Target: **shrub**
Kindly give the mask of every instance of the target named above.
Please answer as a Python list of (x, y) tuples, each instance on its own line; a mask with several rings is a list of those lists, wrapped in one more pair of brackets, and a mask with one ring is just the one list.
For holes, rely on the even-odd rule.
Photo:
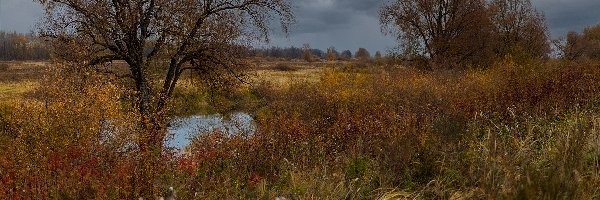
[(279, 63), (275, 65), (270, 68), (271, 69), (277, 71), (297, 71), (298, 69), (289, 65), (290, 64), (283, 63)]
[[(597, 62), (574, 66), (557, 63), (515, 62), (508, 56), (490, 69), (455, 72), (435, 72), (404, 68), (386, 69), (367, 67), (358, 69), (351, 66), (341, 66), (323, 69), (319, 82), (294, 82), (288, 87), (272, 87), (267, 83), (262, 83), (252, 90), (262, 106), (254, 112), (257, 132), (230, 135), (219, 131), (200, 133), (182, 156), (163, 149), (157, 183), (164, 188), (173, 187), (178, 197), (184, 199), (258, 199), (290, 198), (345, 199), (373, 199), (379, 197), (410, 197), (431, 199), (542, 198), (594, 199), (600, 197), (600, 134), (596, 128), (600, 121), (597, 92), (600, 87), (600, 74)], [(64, 77), (61, 73), (42, 87), (42, 102), (21, 103), (0, 116), (0, 142), (7, 145), (0, 146), (0, 197), (110, 198), (131, 198), (132, 181), (138, 159), (129, 133), (136, 131), (136, 125), (128, 123), (134, 115), (119, 106), (118, 87), (98, 78), (89, 82)], [(98, 135), (108, 125), (116, 137), (108, 139)]]
[(9, 68), (10, 67), (9, 64), (5, 63), (0, 63), (0, 71), (7, 71)]
[(119, 88), (89, 73), (87, 80), (77, 79), (66, 73), (58, 73), (41, 83), (43, 93), (41, 102), (36, 100), (16, 102), (5, 123), (6, 131), (10, 136), (0, 150), (0, 176), (4, 178), (0, 183), (0, 196), (14, 199), (27, 198), (45, 198), (50, 197), (72, 199), (84, 199), (97, 197), (108, 198), (126, 198), (131, 197), (132, 172), (136, 171), (131, 152), (135, 149), (131, 144), (131, 138), (128, 133), (135, 130), (135, 126), (129, 123), (136, 116), (121, 110)]
[[(256, 117), (259, 130), (252, 139), (251, 161), (243, 166), (254, 166), (269, 182), (276, 181), (284, 159), (299, 170), (311, 170), (318, 166), (328, 166), (333, 169), (342, 169), (348, 177), (359, 177), (365, 170), (365, 159), (374, 164), (376, 173), (378, 187), (399, 187), (414, 191), (421, 191), (420, 195), (429, 198), (448, 198), (459, 193), (472, 198), (499, 197), (513, 198), (525, 194), (547, 194), (547, 198), (562, 197), (592, 197), (598, 193), (587, 194), (580, 189), (597, 187), (593, 182), (573, 182), (563, 186), (541, 174), (550, 173), (577, 179), (571, 172), (575, 170), (580, 174), (584, 171), (589, 174), (578, 179), (597, 180), (593, 167), (583, 168), (557, 161), (549, 149), (542, 149), (526, 146), (530, 141), (550, 148), (557, 141), (564, 146), (554, 146), (564, 158), (570, 151), (569, 158), (586, 160), (584, 154), (573, 152), (595, 152), (599, 148), (592, 145), (578, 150), (567, 147), (570, 141), (593, 141), (589, 135), (570, 139), (541, 133), (549, 131), (559, 134), (575, 130), (547, 127), (547, 120), (567, 120), (573, 109), (592, 109), (598, 95), (600, 73), (595, 70), (596, 65), (564, 66), (555, 63), (515, 62), (508, 56), (489, 70), (475, 70), (460, 72), (432, 72), (409, 69), (398, 69), (390, 70), (342, 68), (325, 69), (320, 83), (294, 83), (289, 89), (260, 89), (268, 105)], [(526, 177), (533, 181), (530, 186), (524, 187), (508, 183), (520, 183)], [(538, 135), (527, 135), (532, 131), (523, 127), (540, 127)], [(547, 168), (537, 164), (546, 163), (555, 163)], [(539, 160), (522, 160), (528, 156)], [(588, 127), (577, 130), (592, 130)]]

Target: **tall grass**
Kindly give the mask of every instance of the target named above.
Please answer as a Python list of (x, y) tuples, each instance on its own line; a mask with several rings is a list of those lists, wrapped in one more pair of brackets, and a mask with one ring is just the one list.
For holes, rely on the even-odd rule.
[[(254, 194), (256, 181), (261, 184), (260, 192), (265, 190), (295, 198), (327, 198), (332, 197), (306, 188), (294, 194), (286, 175), (292, 173), (299, 177), (316, 176), (313, 171), (320, 171), (319, 178), (306, 178), (302, 185), (319, 185), (322, 180), (333, 185), (337, 184), (352, 198), (372, 198), (398, 195), (425, 198), (598, 198), (598, 161), (597, 102), (600, 77), (597, 64), (569, 66), (562, 63), (514, 63), (510, 57), (498, 63), (492, 69), (457, 72), (427, 72), (410, 69), (390, 70), (336, 67), (325, 70), (319, 83), (297, 83), (288, 88), (271, 88), (267, 85), (257, 88), (267, 106), (258, 110), (255, 117), (260, 130), (248, 139), (220, 137), (217, 141), (227, 149), (196, 142), (191, 154), (196, 156), (215, 155), (206, 152), (219, 152), (218, 160), (208, 158), (194, 159), (203, 161), (201, 171), (225, 171), (197, 178), (193, 181), (204, 187), (230, 181), (239, 183), (237, 190), (244, 194)], [(199, 190), (213, 191), (214, 187)], [(205, 182), (215, 178), (219, 181)], [(200, 141), (211, 141), (205, 137)]]
[[(218, 131), (200, 133), (183, 156), (164, 150), (161, 173), (156, 182), (164, 188), (173, 187), (179, 199), (273, 199), (283, 197), (289, 199), (494, 199), (498, 198), (553, 199), (600, 199), (600, 115), (598, 102), (600, 85), (600, 63), (578, 63), (519, 61), (506, 57), (487, 70), (445, 71), (430, 72), (413, 69), (371, 66), (357, 68), (341, 64), (325, 67), (321, 72), (319, 81), (292, 82), (289, 87), (273, 87), (271, 83), (257, 84), (246, 94), (261, 102), (252, 106), (257, 132), (231, 135)], [(128, 198), (136, 168), (127, 142), (134, 138), (122, 138), (108, 142), (98, 142), (99, 136), (95, 134), (106, 119), (112, 119), (117, 131), (125, 133), (134, 129), (127, 121), (131, 116), (117, 106), (122, 99), (117, 94), (118, 87), (101, 81), (85, 84), (70, 82), (69, 90), (56, 89), (66, 83), (45, 84), (49, 102), (20, 108), (13, 107), (0, 116), (3, 148), (0, 157), (1, 195), (7, 197), (103, 198)], [(92, 169), (84, 174), (69, 174), (68, 171), (83, 171)], [(95, 174), (111, 174), (103, 178)]]

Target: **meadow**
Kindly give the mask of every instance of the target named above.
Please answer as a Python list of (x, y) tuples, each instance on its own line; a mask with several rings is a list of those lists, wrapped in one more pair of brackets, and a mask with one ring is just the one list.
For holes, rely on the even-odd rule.
[[(257, 127), (256, 132), (228, 135), (219, 131), (200, 132), (183, 155), (170, 148), (162, 151), (156, 182), (160, 189), (159, 194), (167, 195), (171, 186), (178, 199), (505, 199), (599, 199), (600, 192), (600, 62), (587, 59), (573, 61), (525, 59), (507, 56), (486, 69), (444, 70), (431, 71), (405, 67), (393, 60), (363, 61), (328, 61), (318, 62), (254, 59), (249, 60), (246, 83), (238, 85), (223, 95), (212, 95), (206, 86), (185, 75), (172, 101), (174, 105), (169, 114), (175, 116), (242, 111), (252, 114)], [(135, 124), (131, 122), (136, 115), (130, 108), (121, 85), (89, 71), (85, 79), (73, 76), (50, 63), (24, 63), (8, 63), (10, 67), (0, 72), (0, 104), (0, 196), (16, 199), (34, 199), (48, 197), (63, 199), (131, 199), (137, 171), (135, 149), (130, 148)]]

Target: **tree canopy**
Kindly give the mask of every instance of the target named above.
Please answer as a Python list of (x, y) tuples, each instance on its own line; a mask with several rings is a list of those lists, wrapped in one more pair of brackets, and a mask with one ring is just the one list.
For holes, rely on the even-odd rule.
[(543, 16), (532, 7), (530, 0), (494, 0), (490, 2), (479, 0), (396, 0), (383, 6), (380, 11), (380, 18), (383, 32), (398, 37), (404, 55), (409, 58), (414, 58), (418, 56), (427, 56), (439, 68), (450, 68), (467, 65), (484, 66), (490, 63), (492, 59), (510, 53), (516, 49), (521, 49), (526, 53), (535, 57), (546, 57), (550, 50), (547, 31)]

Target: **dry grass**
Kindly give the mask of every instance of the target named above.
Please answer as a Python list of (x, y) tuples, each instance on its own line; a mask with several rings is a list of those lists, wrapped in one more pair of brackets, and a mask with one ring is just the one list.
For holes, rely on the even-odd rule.
[(39, 86), (39, 82), (47, 71), (46, 71), (48, 64), (45, 62), (36, 62), (14, 61), (9, 62), (5, 61), (0, 63), (9, 66), (7, 70), (0, 71), (0, 104), (4, 104), (21, 100), (26, 98), (36, 90)]
[[(156, 181), (164, 188), (173, 187), (180, 199), (274, 199), (280, 197), (290, 199), (600, 199), (600, 79), (599, 63), (551, 63), (533, 62), (518, 64), (508, 58), (485, 70), (429, 72), (412, 69), (384, 69), (380, 67), (318, 64), (294, 66), (297, 71), (280, 71), (258, 66), (252, 88), (243, 87), (237, 101), (246, 104), (245, 100), (260, 101), (252, 110), (258, 130), (252, 135), (230, 136), (218, 131), (199, 134), (190, 147), (188, 156), (179, 156), (167, 151), (163, 153), (164, 168)], [(0, 132), (12, 137), (1, 137), (3, 155), (12, 155), (10, 151), (21, 152), (21, 157), (0, 157), (0, 166), (13, 171), (0, 170), (0, 176), (13, 179), (0, 180), (0, 194), (34, 194), (61, 197), (62, 193), (68, 197), (128, 198), (133, 166), (120, 150), (127, 148), (122, 142), (108, 144), (98, 141), (97, 133), (108, 115), (134, 128), (128, 116), (119, 108), (117, 88), (106, 82), (106, 88), (94, 83), (83, 89), (61, 90), (62, 81), (45, 88), (57, 96), (47, 109), (42, 106), (18, 109), (5, 121), (0, 117)], [(174, 101), (187, 105), (207, 100), (203, 89), (189, 80), (183, 79)], [(35, 81), (0, 85), (3, 95), (19, 97), (37, 86)], [(98, 172), (86, 174), (83, 185), (79, 177), (68, 172), (86, 170), (90, 168)], [(17, 186), (43, 189), (20, 192), (9, 189)], [(23, 171), (23, 160), (38, 171)], [(53, 186), (55, 178), (69, 187), (41, 187)], [(16, 145), (15, 141), (32, 146), (35, 151)], [(43, 180), (20, 178), (32, 174)], [(129, 129), (114, 128), (126, 136)], [(73, 151), (80, 157), (64, 156)], [(30, 159), (30, 153), (40, 159)], [(41, 129), (45, 135), (35, 134)], [(84, 137), (78, 141), (70, 137)]]
[(11, 83), (0, 83), (0, 104), (3, 103), (24, 99), (27, 94), (35, 91), (35, 89), (39, 87), (39, 82), (25, 81), (21, 81), (23, 82)]
[[(346, 61), (326, 62), (316, 62), (294, 61), (271, 61), (267, 62), (255, 63), (256, 68), (249, 73), (251, 82), (253, 84), (261, 84), (266, 83), (280, 89), (288, 89), (291, 85), (301, 83), (318, 83), (325, 74), (327, 70), (353, 65), (354, 63)], [(292, 70), (282, 70), (282, 68), (289, 69), (294, 69)], [(286, 66), (284, 67), (277, 67), (279, 66)]]
[(295, 71), (283, 71), (263, 70), (259, 70), (255, 71), (255, 74), (252, 74), (252, 81), (250, 82), (256, 83), (263, 82), (261, 81), (268, 82), (278, 88), (288, 88), (292, 83), (299, 82), (317, 82), (323, 74), (323, 69), (313, 68), (301, 68)]
[[(491, 69), (459, 72), (426, 72), (410, 69), (389, 70), (340, 67), (332, 67), (320, 71), (318, 81), (290, 82), (284, 87), (263, 85), (258, 89), (267, 106), (258, 110), (255, 116), (260, 130), (249, 140), (230, 139), (205, 135), (201, 141), (216, 141), (217, 143), (195, 143), (192, 160), (202, 160), (202, 171), (221, 171), (202, 178), (191, 178), (190, 182), (197, 182), (203, 185), (221, 185), (218, 180), (237, 181), (244, 184), (234, 192), (247, 198), (255, 198), (257, 190), (251, 185), (258, 181), (260, 194), (270, 194), (269, 199), (281, 195), (287, 198), (306, 199), (435, 199), (538, 198), (551, 199), (560, 198), (593, 199), (599, 197), (600, 169), (597, 125), (600, 73), (596, 70), (598, 64), (578, 65), (532, 62), (528, 64), (517, 64), (507, 58)], [(311, 189), (315, 187), (334, 188), (339, 197)], [(210, 193), (203, 198), (222, 198), (216, 194)], [(212, 186), (198, 190), (213, 191)], [(399, 188), (392, 191), (380, 188)], [(223, 169), (223, 161), (229, 166)], [(219, 155), (213, 158), (205, 155)]]
[(4, 70), (0, 71), (0, 83), (28, 81), (35, 81), (40, 80), (42, 76), (46, 73), (47, 63), (45, 62), (31, 62), (15, 61), (13, 62), (0, 62), (0, 63), (5, 64), (9, 66), (8, 70)]

